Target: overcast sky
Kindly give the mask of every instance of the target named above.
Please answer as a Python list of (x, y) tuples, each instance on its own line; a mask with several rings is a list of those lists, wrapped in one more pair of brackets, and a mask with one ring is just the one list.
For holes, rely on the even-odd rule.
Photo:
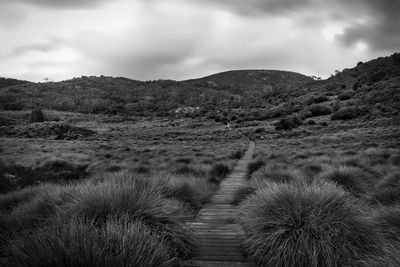
[(40, 81), (47, 77), (57, 81), (87, 75), (122, 76), (135, 79), (145, 80), (167, 78), (178, 80), (199, 77), (222, 71), (236, 69), (277, 69), (295, 71), (308, 75), (327, 76), (337, 70), (354, 66), (358, 62), (389, 55), (400, 50), (400, 0), (114, 0), (0, 0), (0, 77), (9, 77), (36, 81)]

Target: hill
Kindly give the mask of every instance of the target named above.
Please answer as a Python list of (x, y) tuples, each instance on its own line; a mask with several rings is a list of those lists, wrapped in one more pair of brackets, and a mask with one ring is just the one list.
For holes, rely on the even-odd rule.
[[(306, 111), (309, 105), (325, 102), (333, 110), (341, 107), (339, 102), (343, 100), (343, 106), (373, 106), (385, 113), (399, 111), (400, 56), (397, 52), (391, 56), (377, 59), (364, 63), (360, 63), (353, 68), (343, 70), (327, 80), (316, 80), (298, 73), (273, 70), (237, 70), (224, 72), (201, 78), (184, 81), (161, 80), (153, 81), (140, 81), (119, 77), (84, 77), (58, 82), (36, 83), (26, 83), (0, 88), (0, 109), (29, 109), (36, 106), (48, 109), (86, 113), (99, 113), (146, 116), (168, 116), (172, 110), (182, 107), (200, 107), (199, 114), (204, 115), (214, 110), (241, 109), (250, 110), (261, 109), (264, 114), (262, 118), (270, 118), (272, 111), (274, 117), (289, 115), (297, 112)], [(269, 114), (265, 116), (267, 110)]]
[(187, 82), (210, 82), (215, 83), (219, 85), (232, 86), (248, 87), (257, 88), (257, 87), (262, 88), (274, 86), (284, 85), (288, 87), (305, 83), (312, 81), (310, 77), (297, 73), (293, 72), (276, 70), (231, 70), (196, 79), (187, 80)]
[(0, 88), (8, 87), (10, 86), (24, 84), (29, 83), (31, 83), (27, 81), (14, 79), (10, 78), (6, 78), (0, 77)]

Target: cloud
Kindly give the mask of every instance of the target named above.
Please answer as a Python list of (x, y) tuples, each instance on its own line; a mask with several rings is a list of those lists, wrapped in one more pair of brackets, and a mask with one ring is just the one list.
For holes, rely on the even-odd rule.
[(89, 8), (97, 6), (108, 1), (104, 0), (2, 0), (4, 5), (5, 4), (26, 4), (34, 6), (39, 6), (51, 8)]
[(381, 50), (386, 51), (395, 50), (400, 48), (400, 1), (396, 0), (382, 0), (378, 1), (370, 0), (359, 0), (353, 4), (352, 9), (356, 11), (358, 8), (363, 7), (365, 11), (363, 15), (365, 19), (355, 23), (346, 28), (344, 32), (340, 37), (340, 40), (346, 45), (353, 45), (362, 42), (367, 44), (371, 49), (380, 51)]
[[(76, 1), (46, 0), (9, 0), (0, 2), (1, 7), (21, 7), (24, 12), (19, 26), (14, 29), (6, 27), (0, 28), (0, 34), (4, 39), (1, 53), (4, 60), (0, 62), (0, 74), (36, 80), (48, 77), (58, 80), (83, 75), (100, 75), (123, 76), (144, 80), (162, 78), (183, 79), (196, 77), (230, 69), (252, 69), (257, 68), (291, 70), (310, 75), (327, 76), (335, 70), (351, 66), (359, 61), (363, 61), (392, 52), (400, 47), (397, 12), (394, 2), (399, 0), (340, 0), (336, 1), (320, 0), (129, 0), (106, 1), (102, 0)], [(11, 22), (12, 18), (0, 18), (0, 22)], [(0, 15), (5, 12), (0, 6)]]

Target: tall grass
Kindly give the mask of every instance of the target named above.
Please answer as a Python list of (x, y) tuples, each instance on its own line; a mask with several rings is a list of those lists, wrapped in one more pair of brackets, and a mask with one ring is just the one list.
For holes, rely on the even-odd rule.
[[(53, 185), (36, 196), (29, 202), (19, 203), (14, 209), (2, 213), (0, 217), (0, 241), (5, 241), (0, 246), (1, 254), (11, 261), (27, 267), (30, 260), (38, 266), (82, 266), (93, 260), (94, 263), (87, 266), (107, 266), (114, 264), (118, 266), (166, 266), (189, 255), (194, 246), (195, 242), (191, 232), (184, 225), (182, 221), (194, 212), (181, 199), (167, 198), (163, 195), (168, 181), (160, 182), (156, 179), (146, 175), (142, 176), (125, 172), (119, 172), (105, 175), (78, 185), (62, 186)], [(37, 259), (32, 260), (35, 254), (39, 255)], [(133, 251), (137, 245), (137, 252)]]
[(170, 266), (177, 263), (177, 258), (171, 255), (167, 247), (160, 241), (160, 237), (154, 234), (145, 224), (140, 221), (132, 222), (126, 218), (122, 219), (110, 219), (103, 227), (96, 227), (94, 223), (80, 219), (74, 219), (65, 223), (59, 222), (56, 225), (36, 230), (30, 235), (26, 237), (21, 236), (10, 242), (7, 258), (9, 266), (41, 266), (45, 267), (60, 266), (145, 266)]
[(334, 168), (332, 168), (320, 174), (319, 178), (324, 180), (334, 182), (341, 186), (346, 190), (357, 196), (361, 196), (367, 193), (371, 188), (370, 179), (369, 175), (360, 168), (345, 166), (341, 166)]
[(240, 220), (246, 232), (247, 236), (243, 246), (248, 255), (248, 259), (262, 266), (355, 266), (365, 259), (377, 254), (379, 245), (379, 238), (372, 223), (362, 212), (364, 208), (363, 204), (336, 185), (324, 182), (308, 185), (304, 183), (269, 183), (242, 203)]

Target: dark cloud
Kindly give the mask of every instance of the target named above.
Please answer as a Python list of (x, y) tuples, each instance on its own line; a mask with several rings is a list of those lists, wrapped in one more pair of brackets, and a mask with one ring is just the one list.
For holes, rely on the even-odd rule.
[[(350, 6), (357, 16), (357, 9), (364, 8), (365, 10), (364, 16), (367, 16), (365, 23), (356, 23), (346, 28), (343, 34), (339, 37), (342, 42), (347, 45), (353, 45), (358, 42), (361, 41), (367, 44), (371, 49), (381, 51), (396, 50), (400, 49), (400, 1), (396, 0), (381, 0), (377, 1), (373, 0), (359, 0), (350, 2)], [(342, 0), (343, 5), (347, 5), (347, 1)]]
[(16, 57), (23, 56), (28, 53), (31, 52), (38, 52), (47, 53), (53, 51), (57, 49), (57, 45), (56, 44), (44, 43), (39, 43), (35, 44), (32, 44), (20, 46), (15, 48), (10, 52), (3, 56), (0, 56), (0, 59), (10, 59)]

